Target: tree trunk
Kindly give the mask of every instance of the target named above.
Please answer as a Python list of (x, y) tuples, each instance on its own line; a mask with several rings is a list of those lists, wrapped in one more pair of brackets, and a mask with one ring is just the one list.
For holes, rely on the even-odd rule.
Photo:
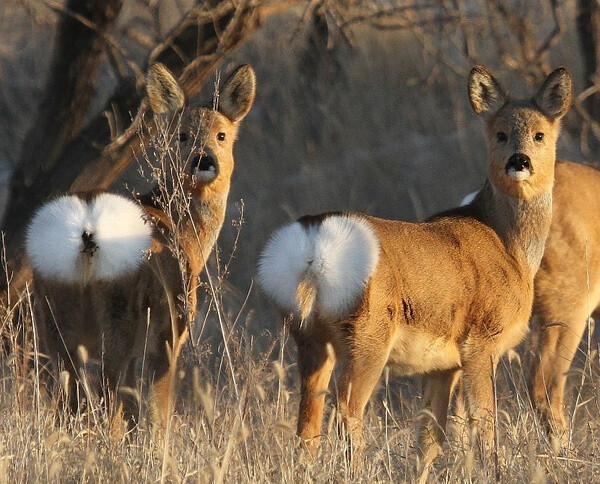
[[(68, 0), (59, 28), (48, 80), (34, 123), (25, 138), (19, 163), (13, 174), (9, 205), (17, 204), (27, 197), (33, 184), (42, 175), (52, 169), (67, 145), (80, 132), (86, 118), (91, 101), (94, 95), (102, 57), (107, 42), (105, 34), (114, 22), (122, 6), (122, 0)], [(15, 214), (22, 224), (22, 214), (9, 209), (8, 218), (8, 226)]]
[[(585, 86), (586, 88), (595, 84), (600, 88), (600, 5), (598, 0), (578, 0), (578, 7), (579, 13), (577, 18), (577, 22), (580, 44), (584, 65)], [(600, 93), (596, 92), (586, 100), (584, 104), (590, 115), (596, 120), (600, 118)]]

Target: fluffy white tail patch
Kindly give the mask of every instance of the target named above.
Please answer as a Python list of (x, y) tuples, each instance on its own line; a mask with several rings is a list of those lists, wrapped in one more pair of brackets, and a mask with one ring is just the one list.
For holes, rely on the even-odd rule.
[(355, 308), (369, 279), (375, 271), (379, 258), (379, 241), (373, 229), (366, 220), (354, 215), (339, 215), (326, 216), (320, 223), (306, 227), (297, 221), (276, 231), (267, 243), (260, 258), (258, 274), (260, 283), (264, 290), (284, 312), (302, 313), (297, 296), (298, 287), (302, 281), (310, 281), (316, 285), (315, 309), (324, 317), (334, 319), (341, 319), (348, 316)]
[[(143, 261), (144, 251), (150, 248), (152, 240), (152, 226), (144, 220), (144, 211), (134, 202), (124, 197), (109, 193), (103, 193), (87, 202), (74, 195), (62, 196), (43, 205), (35, 214), (28, 228), (26, 240), (26, 252), (34, 270), (43, 277), (57, 281), (69, 283), (79, 283), (91, 280), (110, 280), (120, 277), (137, 269)], [(86, 250), (86, 238), (88, 242), (87, 247), (93, 246), (93, 250)]]

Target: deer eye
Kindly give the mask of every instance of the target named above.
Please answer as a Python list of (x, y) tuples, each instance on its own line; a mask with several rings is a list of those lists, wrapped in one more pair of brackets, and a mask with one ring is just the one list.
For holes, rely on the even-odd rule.
[(220, 131), (217, 135), (217, 139), (220, 141), (224, 141), (226, 137), (225, 133), (221, 132)]
[(507, 141), (508, 138), (506, 133), (502, 132), (498, 132), (496, 136), (497, 136), (497, 140), (499, 143), (503, 143)]
[(541, 142), (544, 138), (544, 133), (540, 132), (539, 132), (537, 133), (536, 133), (534, 138), (535, 140), (536, 141)]
[(179, 141), (183, 143), (187, 141), (188, 140), (188, 136), (185, 132), (181, 132), (180, 134), (179, 132)]

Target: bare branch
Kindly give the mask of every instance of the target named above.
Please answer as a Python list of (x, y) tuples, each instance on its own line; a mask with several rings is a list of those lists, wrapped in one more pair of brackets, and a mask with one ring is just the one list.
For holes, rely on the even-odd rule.
[[(565, 31), (565, 26), (563, 17), (558, 4), (558, 0), (550, 0), (552, 7), (552, 11), (555, 27), (546, 39), (538, 49), (536, 53), (536, 57), (543, 57), (547, 59), (549, 49), (556, 44)], [(546, 73), (550, 73), (549, 68)]]

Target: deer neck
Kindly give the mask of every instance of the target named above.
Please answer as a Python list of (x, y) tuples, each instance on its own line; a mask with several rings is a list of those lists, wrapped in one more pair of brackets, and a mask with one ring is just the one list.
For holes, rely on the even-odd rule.
[(210, 197), (192, 198), (190, 202), (190, 213), (191, 217), (183, 224), (182, 242), (184, 249), (188, 255), (192, 268), (192, 272), (199, 273), (202, 269), (215, 244), (224, 221), (227, 203), (227, 193), (222, 194), (216, 194)]
[(483, 221), (497, 233), (509, 253), (530, 270), (530, 274), (533, 278), (539, 267), (544, 253), (546, 240), (549, 232), (552, 214), (552, 187), (529, 200), (525, 200), (512, 197), (495, 188), (488, 180), (481, 192), (479, 200)]
[(192, 193), (184, 209), (179, 209), (174, 213), (169, 214), (155, 201), (159, 198), (154, 191), (141, 198), (144, 208), (149, 216), (155, 221), (159, 228), (156, 233), (158, 245), (153, 249), (157, 252), (162, 252), (163, 248), (169, 247), (173, 255), (177, 258), (184, 254), (187, 261), (188, 268), (193, 276), (199, 275), (215, 244), (224, 221), (227, 203), (228, 190), (221, 193)]

